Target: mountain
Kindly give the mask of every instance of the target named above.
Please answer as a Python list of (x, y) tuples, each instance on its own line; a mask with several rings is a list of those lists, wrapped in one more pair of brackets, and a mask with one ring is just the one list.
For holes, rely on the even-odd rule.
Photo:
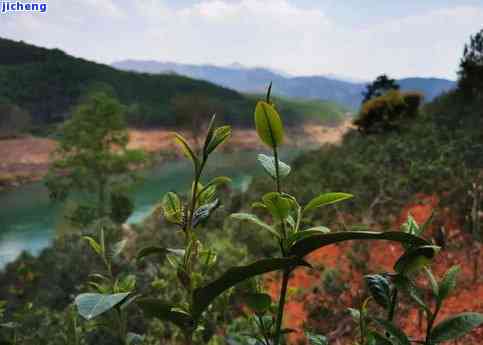
[[(99, 90), (112, 94), (128, 107), (128, 120), (131, 124), (146, 126), (180, 126), (173, 114), (173, 101), (179, 96), (184, 96), (202, 98), (208, 101), (224, 121), (236, 125), (251, 125), (253, 110), (258, 97), (245, 95), (233, 90), (208, 82), (174, 74), (153, 74), (122, 71), (109, 66), (73, 57), (57, 49), (47, 49), (20, 42), (0, 38), (0, 103), (8, 103), (15, 104), (30, 112), (35, 124), (44, 124), (62, 120), (68, 116), (73, 105), (89, 92)], [(330, 102), (319, 102), (315, 104), (304, 104), (305, 101), (283, 99), (278, 110), (291, 114), (286, 122), (294, 124), (305, 118), (313, 119), (314, 109), (322, 114), (318, 118), (332, 120), (344, 115), (345, 109)], [(188, 66), (184, 71), (191, 71)], [(304, 110), (297, 112), (298, 107)], [(267, 76), (265, 82), (271, 78)]]
[[(357, 82), (348, 77), (338, 77), (334, 75), (324, 76), (314, 76), (292, 77), (266, 68), (249, 68), (234, 64), (227, 67), (208, 65), (193, 65), (137, 60), (124, 60), (112, 64), (112, 66), (121, 70), (125, 70), (152, 73), (174, 73), (208, 81), (243, 92), (263, 92), (269, 82), (273, 82), (273, 93), (281, 96), (334, 101), (354, 110), (358, 108), (362, 100), (362, 93), (366, 86), (365, 82)], [(455, 82), (449, 80), (432, 78), (407, 78), (398, 80), (403, 91), (421, 91), (425, 96), (426, 101), (430, 101), (436, 96), (455, 87)]]

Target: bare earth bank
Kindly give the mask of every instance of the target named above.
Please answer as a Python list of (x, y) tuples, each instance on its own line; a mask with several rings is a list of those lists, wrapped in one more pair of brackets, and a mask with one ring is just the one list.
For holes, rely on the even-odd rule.
[[(56, 142), (51, 139), (28, 137), (0, 140), (0, 188), (15, 187), (28, 182), (37, 181), (43, 178), (47, 172), (52, 155), (56, 148)], [(161, 153), (161, 160), (177, 157), (179, 151), (175, 149), (172, 139), (172, 132), (165, 129), (150, 129), (144, 130), (130, 129), (130, 148), (143, 149), (151, 154)], [(328, 143), (337, 144), (341, 139), (343, 135), (350, 127), (350, 120), (337, 127), (327, 127), (319, 125), (306, 125), (301, 129), (287, 133), (287, 145), (294, 147), (300, 147), (309, 145), (316, 146)], [(229, 145), (223, 147), (224, 151), (237, 150), (253, 150), (260, 147), (260, 142), (255, 131), (246, 129), (235, 129)], [(186, 137), (190, 136), (185, 132)]]

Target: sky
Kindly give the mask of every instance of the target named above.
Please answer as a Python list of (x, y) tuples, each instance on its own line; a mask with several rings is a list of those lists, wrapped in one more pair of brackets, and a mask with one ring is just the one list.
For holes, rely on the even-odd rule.
[(223, 65), (238, 63), (251, 67), (258, 66), (280, 70), (295, 75), (333, 75), (369, 80), (383, 73), (395, 78), (418, 76), (455, 79), (464, 44), (471, 35), (483, 28), (483, 0), (31, 0), (48, 2), (48, 12), (43, 14), (15, 13), (0, 15), (0, 36), (50, 48), (59, 48), (72, 55), (103, 63), (107, 63), (127, 59), (144, 59), (168, 62)]

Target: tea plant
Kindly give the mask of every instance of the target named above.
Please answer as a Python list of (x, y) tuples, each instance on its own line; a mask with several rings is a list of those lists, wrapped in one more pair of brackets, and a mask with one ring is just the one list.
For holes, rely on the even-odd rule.
[[(415, 248), (411, 248), (398, 259), (394, 266), (394, 272), (367, 275), (365, 279), (371, 296), (365, 300), (359, 310), (349, 309), (354, 320), (359, 326), (359, 338), (358, 345), (408, 345), (412, 343), (417, 343), (427, 345), (434, 345), (444, 342), (454, 340), (468, 333), (473, 329), (483, 323), (483, 314), (471, 312), (467, 312), (451, 316), (436, 324), (436, 320), (445, 300), (455, 288), (457, 284), (458, 265), (451, 267), (439, 282), (434, 276), (429, 267), (439, 248), (435, 246), (423, 246)], [(400, 291), (408, 295), (418, 308), (422, 310), (426, 319), (426, 328), (423, 339), (416, 339), (409, 336), (396, 324), (395, 315), (397, 315), (398, 295)], [(426, 302), (421, 293), (422, 288), (417, 285), (415, 278), (419, 272), (425, 272), (431, 289), (431, 298)], [(421, 227), (410, 217), (404, 225), (406, 231), (419, 235), (423, 233), (427, 223)], [(369, 302), (374, 302), (385, 312), (385, 317), (371, 315), (368, 310)], [(383, 330), (384, 334), (377, 330)]]
[[(231, 217), (239, 220), (252, 222), (264, 230), (270, 232), (279, 245), (281, 258), (297, 257), (300, 261), (285, 267), (282, 271), (282, 282), (273, 330), (267, 337), (262, 333), (265, 339), (260, 342), (266, 345), (279, 345), (284, 331), (282, 327), (288, 285), (291, 272), (299, 265), (311, 266), (302, 259), (309, 253), (321, 247), (343, 241), (352, 240), (372, 240), (376, 239), (398, 241), (413, 246), (429, 245), (430, 244), (413, 234), (398, 232), (387, 232), (381, 233), (365, 231), (350, 231), (335, 233), (331, 233), (327, 227), (317, 226), (302, 227), (304, 217), (313, 210), (352, 198), (352, 195), (345, 193), (328, 193), (317, 196), (302, 207), (295, 197), (283, 192), (282, 185), (283, 179), (291, 173), (291, 166), (279, 160), (279, 149), (284, 139), (283, 123), (274, 105), (270, 102), (271, 85), (269, 86), (265, 101), (258, 102), (255, 111), (255, 122), (257, 132), (262, 142), (272, 150), (273, 156), (259, 155), (258, 160), (266, 172), (274, 181), (275, 191), (265, 194), (260, 201), (254, 203), (251, 207), (262, 209), (271, 217), (271, 224), (266, 223), (253, 214), (241, 213), (233, 214)], [(259, 301), (268, 300), (266, 295), (260, 294)], [(319, 339), (317, 335), (312, 337)]]
[[(280, 248), (280, 257), (262, 259), (248, 265), (233, 267), (213, 281), (208, 281), (206, 272), (216, 261), (217, 255), (199, 240), (198, 232), (221, 203), (216, 197), (217, 187), (230, 181), (228, 177), (217, 177), (203, 184), (203, 173), (211, 154), (232, 134), (229, 126), (215, 127), (215, 117), (211, 120), (202, 149), (198, 152), (192, 148), (184, 137), (175, 133), (175, 140), (185, 155), (193, 164), (193, 180), (186, 200), (175, 192), (166, 193), (155, 213), (163, 215), (166, 221), (177, 226), (184, 240), (183, 248), (167, 248), (161, 244), (142, 248), (137, 257), (138, 261), (152, 254), (162, 258), (176, 271), (179, 290), (182, 296), (179, 301), (165, 301), (154, 296), (145, 296), (134, 300), (146, 316), (170, 322), (179, 327), (188, 345), (197, 342), (197, 333), (203, 329), (203, 322), (210, 311), (210, 305), (220, 296), (242, 281), (274, 271), (283, 272), (280, 296), (277, 306), (272, 306), (270, 295), (259, 292), (247, 295), (247, 304), (255, 311), (254, 326), (258, 331), (251, 332), (260, 343), (267, 345), (279, 345), (283, 337), (289, 330), (282, 328), (289, 279), (292, 271), (299, 266), (311, 266), (303, 259), (306, 255), (321, 247), (348, 240), (389, 240), (403, 243), (412, 248), (431, 245), (430, 243), (414, 234), (397, 231), (378, 232), (364, 231), (348, 231), (333, 233), (324, 226), (302, 226), (306, 215), (315, 209), (349, 199), (352, 195), (345, 193), (333, 193), (321, 194), (302, 207), (295, 197), (283, 192), (282, 180), (291, 172), (291, 166), (279, 160), (279, 149), (284, 139), (283, 123), (274, 105), (270, 101), (270, 86), (265, 100), (258, 102), (255, 111), (255, 124), (260, 139), (272, 150), (273, 156), (259, 155), (258, 160), (274, 182), (275, 191), (266, 194), (252, 206), (262, 209), (270, 215), (272, 220), (270, 224), (251, 214), (243, 213), (232, 214), (232, 218), (252, 222), (271, 234)], [(142, 341), (142, 336), (127, 333), (125, 308), (133, 299), (135, 281), (127, 277), (120, 279), (111, 273), (109, 252), (101, 231), (101, 239), (86, 238), (105, 264), (106, 270), (105, 274), (92, 276), (101, 283), (90, 284), (98, 291), (93, 294), (84, 294), (77, 297), (76, 302), (80, 314), (88, 320), (102, 316), (111, 322), (107, 325), (124, 344), (133, 344)], [(313, 335), (313, 339), (321, 339), (320, 335)]]
[(106, 242), (105, 231), (109, 227), (114, 225), (105, 219), (101, 219), (96, 224), (99, 229), (96, 232), (98, 239), (90, 236), (84, 236), (84, 238), (103, 264), (104, 266), (104, 271), (91, 274), (91, 280), (88, 285), (93, 288), (94, 292), (80, 294), (76, 298), (74, 303), (77, 307), (78, 313), (85, 319), (89, 321), (94, 319), (102, 315), (101, 321), (97, 322), (97, 326), (101, 327), (111, 333), (121, 344), (132, 345), (139, 343), (142, 338), (140, 335), (128, 332), (127, 326), (128, 318), (127, 309), (130, 305), (137, 297), (134, 293), (136, 284), (136, 277), (133, 275), (116, 275), (113, 269), (113, 263), (118, 260), (121, 253), (126, 243), (125, 239), (110, 245)]

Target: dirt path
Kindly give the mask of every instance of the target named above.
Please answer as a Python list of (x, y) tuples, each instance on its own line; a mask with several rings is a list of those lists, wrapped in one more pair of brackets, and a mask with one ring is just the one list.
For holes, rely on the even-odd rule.
[[(14, 139), (0, 140), (0, 187), (14, 187), (26, 182), (39, 180), (47, 174), (51, 155), (56, 147), (56, 142), (50, 139), (27, 137)], [(287, 145), (298, 147), (306, 146), (308, 144), (315, 146), (327, 143), (338, 143), (344, 134), (350, 127), (350, 121), (346, 122), (337, 127), (326, 127), (318, 125), (305, 125), (302, 129), (287, 134)], [(150, 153), (162, 152), (167, 153), (171, 156), (176, 156), (178, 152), (172, 141), (172, 132), (165, 129), (155, 129), (145, 130), (131, 129), (129, 148), (143, 149)], [(225, 145), (222, 149), (229, 151), (234, 149), (243, 150), (256, 149), (260, 147), (260, 142), (255, 131), (246, 129), (235, 129), (229, 145)]]

